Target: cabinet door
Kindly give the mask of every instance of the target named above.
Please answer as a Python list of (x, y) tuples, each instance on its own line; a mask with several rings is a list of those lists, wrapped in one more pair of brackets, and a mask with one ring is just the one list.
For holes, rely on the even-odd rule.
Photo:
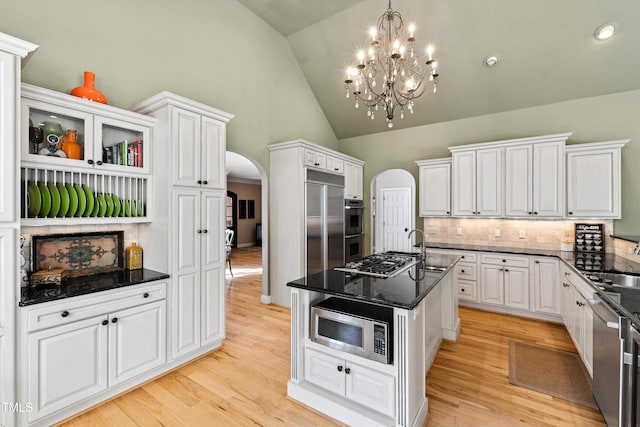
[(471, 216), (476, 214), (476, 158), (475, 151), (470, 151), (466, 152), (452, 153), (452, 172), (453, 214), (455, 216)]
[(420, 169), (419, 183), (420, 187), (419, 194), (420, 216), (449, 216), (451, 208), (451, 164), (437, 164), (439, 165), (421, 166)]
[(538, 312), (553, 314), (560, 314), (560, 291), (561, 287), (559, 283), (559, 261), (556, 259), (551, 259), (540, 257), (534, 258), (533, 271), (533, 279), (535, 298), (535, 310)]
[(332, 172), (340, 174), (344, 174), (344, 164), (343, 160), (330, 156), (326, 156), (326, 170)]
[(505, 267), (504, 271), (505, 305), (514, 308), (528, 310), (530, 309), (529, 298), (529, 272), (528, 268), (510, 267)]
[(582, 308), (583, 312), (584, 334), (584, 344), (582, 356), (585, 366), (591, 376), (593, 376), (593, 311), (590, 305), (587, 302)]
[(345, 199), (350, 199), (363, 200), (363, 167), (359, 165), (347, 162), (345, 162), (344, 165), (345, 193)]
[(511, 217), (527, 217), (533, 215), (532, 202), (532, 181), (533, 177), (532, 166), (532, 145), (505, 147), (505, 215)]
[(171, 294), (172, 324), (172, 355), (176, 357), (190, 352), (200, 347), (200, 266), (202, 229), (200, 225), (200, 219), (201, 211), (199, 190), (178, 190), (173, 192), (172, 201), (172, 220), (173, 240), (172, 249), (173, 269), (173, 290)]
[(189, 111), (176, 108), (172, 110), (172, 133), (171, 138), (172, 153), (171, 153), (173, 165), (172, 170), (172, 183), (175, 185), (190, 186), (199, 186), (198, 182), (201, 178), (201, 115)]
[(325, 353), (318, 352), (310, 349), (305, 349), (305, 380), (339, 395), (344, 395), (345, 391), (345, 375), (344, 371), (346, 363), (343, 359), (336, 358)]
[[(151, 138), (151, 133), (148, 127), (137, 125), (121, 120), (99, 117), (94, 118), (94, 140), (96, 145), (93, 151), (93, 163), (97, 169), (133, 173), (147, 174), (151, 171), (149, 154)], [(108, 150), (111, 155), (106, 155)]]
[[(0, 106), (0, 148), (0, 222), (11, 222), (16, 221), (15, 202), (15, 192), (18, 185), (16, 181), (16, 159), (20, 151), (16, 144), (18, 132), (17, 125), (17, 113), (16, 109), (18, 95), (16, 89), (16, 73), (19, 69), (18, 58), (14, 55), (0, 50), (0, 92), (2, 99)], [(28, 143), (28, 134), (22, 136), (22, 141)]]
[(567, 154), (567, 178), (568, 204), (567, 210), (570, 217), (615, 218), (620, 218), (620, 166), (619, 149), (601, 150), (573, 152)]
[(202, 185), (208, 188), (215, 188), (224, 189), (226, 186), (225, 158), (226, 152), (226, 125), (209, 117), (203, 116), (201, 123), (202, 130), (201, 159), (201, 175), (197, 179), (202, 181)]
[(28, 414), (29, 423), (107, 389), (108, 325), (103, 325), (107, 320), (107, 316), (100, 316), (29, 334), (28, 339), (28, 370), (27, 391), (28, 399), (33, 405), (34, 410)]
[(502, 199), (502, 172), (503, 168), (502, 161), (502, 148), (488, 149), (478, 150), (476, 154), (476, 214), (480, 216), (502, 216), (503, 212)]
[(395, 400), (395, 381), (394, 377), (368, 368), (354, 363), (347, 363), (345, 370), (346, 384), (346, 397), (360, 404), (368, 407), (389, 416), (394, 416)]
[(563, 279), (561, 283), (561, 302), (562, 308), (561, 312), (564, 324), (571, 337), (574, 335), (574, 328), (573, 324), (574, 320), (574, 308), (575, 306), (572, 293), (572, 287), (567, 281)]
[(572, 337), (577, 348), (579, 353), (582, 355), (584, 350), (584, 313), (583, 306), (579, 304), (586, 304), (583, 297), (575, 287), (571, 286), (572, 291), (571, 292), (574, 307), (573, 310), (573, 329), (574, 333)]
[(533, 212), (534, 216), (545, 217), (562, 217), (564, 213), (564, 142), (553, 142), (551, 143), (542, 143), (533, 145)]
[(203, 191), (202, 196), (202, 213), (203, 229), (208, 232), (201, 234), (202, 246), (201, 277), (202, 281), (201, 287), (202, 339), (202, 345), (208, 344), (224, 338), (224, 275), (225, 261), (224, 242), (225, 238), (223, 234), (224, 226), (226, 194), (222, 191)]
[(165, 340), (166, 332), (165, 299), (113, 313), (109, 317), (110, 322), (109, 331), (109, 387), (113, 386), (132, 378), (153, 368), (164, 364), (166, 357), (166, 344)]
[(482, 264), (481, 269), (481, 302), (491, 304), (504, 305), (504, 276), (503, 267)]

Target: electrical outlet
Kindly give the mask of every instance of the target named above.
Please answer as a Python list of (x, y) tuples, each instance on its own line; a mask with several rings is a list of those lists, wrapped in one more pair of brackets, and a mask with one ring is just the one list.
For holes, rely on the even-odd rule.
[(501, 230), (497, 228), (494, 231), (494, 236), (496, 237), (500, 237), (501, 235)]
[(519, 238), (522, 239), (526, 238), (526, 231), (524, 230), (519, 230)]
[(462, 234), (462, 229), (461, 227), (457, 227), (456, 231), (456, 235), (461, 236)]

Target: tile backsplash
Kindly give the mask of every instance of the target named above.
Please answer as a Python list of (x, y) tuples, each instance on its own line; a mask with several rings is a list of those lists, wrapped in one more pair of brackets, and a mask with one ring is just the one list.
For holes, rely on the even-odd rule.
[(613, 221), (559, 220), (534, 220), (459, 218), (425, 218), (423, 223), (426, 241), (435, 243), (462, 244), (486, 246), (542, 249), (549, 250), (561, 250), (562, 243), (568, 243), (573, 247), (575, 236), (575, 223), (605, 224), (605, 250), (612, 253), (614, 249), (613, 239), (609, 236), (613, 233)]

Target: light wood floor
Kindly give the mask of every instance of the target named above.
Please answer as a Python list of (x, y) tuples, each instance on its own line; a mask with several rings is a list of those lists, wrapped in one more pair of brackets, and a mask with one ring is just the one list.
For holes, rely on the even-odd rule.
[[(227, 275), (227, 338), (220, 349), (61, 424), (66, 427), (79, 426), (222, 426), (249, 425), (334, 426), (338, 424), (286, 397), (286, 383), (289, 377), (289, 309), (259, 304), (261, 289), (260, 248), (234, 249), (232, 263), (235, 278)], [(426, 426), (500, 426), (527, 425), (605, 426), (600, 413), (591, 409), (509, 384), (508, 379), (508, 340), (512, 338), (571, 351), (576, 351), (565, 329), (558, 325), (461, 308), (460, 315), (462, 322), (462, 332), (458, 343), (444, 343), (427, 378), (427, 395), (430, 403)]]

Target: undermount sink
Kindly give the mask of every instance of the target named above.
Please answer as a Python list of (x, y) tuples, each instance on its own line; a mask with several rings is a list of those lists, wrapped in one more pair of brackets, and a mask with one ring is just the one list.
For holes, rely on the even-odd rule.
[(597, 282), (598, 281), (605, 284), (624, 287), (629, 288), (640, 288), (640, 276), (628, 274), (620, 273), (606, 273), (603, 272), (599, 273), (591, 273), (589, 276), (590, 280)]

